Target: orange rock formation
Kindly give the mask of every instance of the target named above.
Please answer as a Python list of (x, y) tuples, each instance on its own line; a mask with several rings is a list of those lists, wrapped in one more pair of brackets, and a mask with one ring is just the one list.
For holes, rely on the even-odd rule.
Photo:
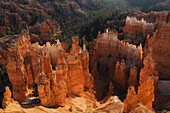
[[(31, 45), (29, 34), (30, 33), (26, 31), (24, 31), (19, 35), (8, 39), (15, 38), (6, 45), (7, 50), (3, 50), (1, 47), (1, 51), (7, 51), (6, 62), (6, 67), (9, 78), (13, 86), (13, 95), (14, 99), (21, 103), (22, 102), (26, 101), (26, 99), (29, 95), (29, 90), (37, 83), (38, 87), (39, 96), (41, 100), (41, 104), (48, 107), (57, 106), (64, 106), (65, 99), (68, 92), (80, 96), (83, 92), (85, 88), (89, 89), (93, 89), (93, 78), (91, 74), (89, 74), (89, 54), (87, 50), (85, 45), (83, 46), (83, 50), (79, 47), (78, 42), (79, 44), (78, 37), (72, 37), (73, 42), (72, 47), (70, 53), (65, 53), (58, 39), (57, 44), (51, 45), (48, 41), (45, 46), (41, 46), (37, 43)], [(2, 40), (8, 40), (7, 38)]]
[(60, 106), (64, 106), (65, 104), (65, 100), (67, 93), (67, 85), (64, 81), (60, 81), (58, 84), (56, 81), (56, 75), (54, 74), (50, 74), (50, 72), (47, 76), (45, 75), (41, 75), (39, 81), (38, 88), (39, 96), (41, 101), (41, 105), (48, 107)]
[(170, 29), (170, 23), (165, 23), (160, 26), (160, 29), (157, 29), (155, 33), (154, 31), (153, 37), (151, 37), (149, 46), (153, 49), (152, 54), (153, 57), (157, 65), (156, 64), (156, 69), (159, 73), (159, 78), (162, 79), (168, 79), (169, 81), (170, 77), (169, 75), (170, 71), (170, 65), (169, 56), (168, 58), (170, 51), (166, 48), (170, 48), (169, 42), (170, 40), (170, 31), (169, 33)]
[(138, 85), (137, 74), (138, 76), (137, 69), (134, 65), (134, 67), (130, 68), (130, 75), (127, 82), (127, 87), (132, 86), (136, 87), (134, 88), (137, 89)]
[[(113, 83), (115, 87), (115, 89), (120, 89), (123, 91), (117, 91), (119, 92), (126, 91), (127, 89), (127, 79), (128, 79), (127, 75), (128, 69), (129, 71), (131, 67), (136, 66), (137, 68), (137, 72), (139, 71), (142, 64), (143, 53), (142, 49), (142, 45), (140, 43), (140, 46), (136, 47), (136, 45), (128, 44), (130, 43), (125, 43), (117, 39), (117, 34), (113, 33), (115, 32), (110, 32), (107, 30), (106, 29), (107, 32), (101, 35), (99, 31), (98, 39), (95, 39), (93, 43), (91, 43), (90, 48), (90, 66), (92, 70), (91, 72), (94, 77), (100, 75), (102, 76), (100, 76), (95, 78), (94, 81), (95, 85), (94, 86), (95, 91), (97, 92), (96, 95), (98, 97), (101, 97), (101, 95), (106, 95), (107, 89), (109, 86), (109, 84), (113, 78), (114, 82)], [(137, 78), (137, 74), (135, 75), (132, 74), (134, 72), (131, 72), (131, 77), (132, 76), (136, 77), (133, 85), (135, 85), (136, 88), (138, 83)], [(103, 84), (100, 89), (95, 87), (98, 86), (98, 83)], [(117, 62), (123, 61), (121, 60), (125, 59), (124, 62), (122, 62), (122, 64), (117, 63)], [(100, 71), (97, 71), (97, 63), (98, 65), (98, 70)], [(100, 80), (96, 80), (99, 79), (100, 77)], [(129, 78), (130, 79), (134, 77)]]
[(139, 84), (143, 84), (148, 78), (148, 77), (152, 76), (153, 80), (154, 80), (155, 92), (156, 93), (157, 92), (158, 84), (158, 80), (159, 76), (158, 78), (158, 73), (156, 69), (156, 65), (155, 61), (152, 57), (152, 48), (150, 48), (150, 52), (145, 58), (143, 62), (144, 66), (141, 70), (140, 75)]
[(136, 17), (132, 17), (132, 18), (127, 16), (125, 26), (123, 29), (124, 32), (128, 34), (130, 34), (137, 33), (137, 32), (142, 34), (144, 38), (145, 36), (146, 38), (147, 34), (150, 34), (154, 32), (155, 28), (155, 24), (151, 23), (147, 23), (143, 18), (139, 21), (139, 19), (138, 21)]
[[(103, 33), (101, 38), (100, 36), (99, 39), (95, 40), (93, 44), (91, 45), (93, 49), (93, 51), (90, 50), (90, 56), (96, 57), (89, 60), (92, 60), (90, 61), (92, 65), (93, 65), (95, 61), (99, 61), (102, 58), (110, 54), (117, 55), (118, 57), (118, 55), (123, 59), (131, 60), (133, 62), (138, 63), (143, 61), (141, 61), (142, 59), (142, 55), (143, 53), (141, 44), (139, 47), (137, 47), (134, 45), (128, 43), (124, 43), (120, 41), (117, 39), (117, 35), (116, 34), (112, 32), (107, 32), (109, 33)], [(113, 49), (110, 49), (111, 48)]]
[(121, 102), (117, 96), (110, 96), (110, 97), (106, 102), (96, 109), (96, 111), (101, 112), (108, 112), (119, 113), (123, 113), (124, 106), (122, 102)]
[(8, 86), (4, 88), (6, 89), (4, 90), (6, 90), (4, 94), (4, 97), (2, 103), (2, 107), (4, 108), (8, 107), (9, 104), (14, 102), (14, 101), (11, 97), (12, 95), (10, 90)]
[(118, 61), (116, 65), (115, 74), (113, 79), (116, 84), (117, 84), (125, 90), (126, 90), (127, 83), (127, 79), (126, 70), (125, 62), (123, 59), (120, 64), (119, 61)]
[(153, 102), (155, 97), (154, 94), (154, 82), (152, 78), (150, 76), (145, 82), (138, 87), (138, 93), (137, 95), (134, 87), (135, 86), (130, 86), (128, 89), (128, 93), (125, 100), (124, 99), (125, 110), (124, 108), (125, 112), (129, 112), (133, 110), (134, 109), (136, 104), (141, 103), (145, 106), (150, 107), (148, 108), (152, 108), (152, 102)]

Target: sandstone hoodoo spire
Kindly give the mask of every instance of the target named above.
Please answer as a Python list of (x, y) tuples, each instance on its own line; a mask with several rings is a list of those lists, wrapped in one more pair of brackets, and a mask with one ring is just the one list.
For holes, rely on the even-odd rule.
[(7, 53), (6, 68), (11, 82), (13, 86), (13, 94), (14, 100), (16, 100), (20, 103), (24, 102), (29, 95), (30, 94), (29, 90), (32, 90), (34, 85), (37, 84), (38, 88), (39, 95), (42, 105), (48, 107), (60, 106), (64, 106), (66, 95), (70, 93), (80, 96), (84, 93), (84, 89), (93, 89), (93, 78), (89, 71), (89, 54), (87, 50), (85, 45), (83, 46), (83, 50), (79, 47), (78, 42), (79, 44), (78, 37), (73, 37), (72, 40), (73, 41), (72, 46), (70, 53), (66, 53), (63, 49), (58, 39), (57, 44), (51, 45), (48, 41), (45, 45), (41, 46), (37, 43), (31, 44), (30, 42), (30, 38), (27, 31), (24, 31), (23, 34), (18, 35), (15, 39), (8, 44)]
[(54, 74), (48, 74), (47, 76), (45, 75), (41, 75), (40, 78), (39, 82), (38, 87), (39, 96), (41, 101), (41, 105), (48, 107), (65, 106), (65, 101), (68, 89), (67, 91), (67, 85), (64, 81), (60, 81), (58, 84), (56, 81), (56, 75)]
[(134, 87), (135, 86), (130, 86), (128, 89), (128, 93), (125, 100), (124, 101), (125, 108), (124, 111), (128, 113), (129, 112), (133, 110), (138, 103), (140, 103), (149, 108), (152, 109), (152, 102), (153, 102), (155, 98), (154, 93), (154, 82), (152, 78), (150, 77), (148, 77), (148, 79), (138, 87), (138, 91), (137, 95)]
[(7, 108), (9, 104), (14, 102), (15, 101), (11, 98), (12, 94), (8, 86), (6, 86), (5, 89), (4, 97), (2, 102), (2, 106), (5, 110), (6, 106)]
[(119, 61), (116, 63), (115, 75), (114, 75), (113, 79), (116, 84), (120, 85), (120, 87), (124, 89), (125, 90), (126, 90), (127, 80), (126, 69), (125, 62), (123, 59), (120, 64)]
[(145, 82), (148, 78), (149, 77), (153, 76), (152, 77), (154, 81), (155, 91), (155, 93), (156, 93), (158, 85), (158, 80), (159, 76), (158, 75), (158, 71), (156, 69), (156, 65), (155, 61), (152, 57), (152, 53), (153, 49), (151, 46), (149, 49), (149, 52), (145, 58), (143, 62), (144, 63), (144, 67), (142, 68), (140, 73), (139, 84), (141, 84)]
[(127, 87), (134, 86), (136, 90), (138, 86), (137, 74), (138, 76), (137, 69), (135, 66), (130, 68), (130, 73), (127, 83)]

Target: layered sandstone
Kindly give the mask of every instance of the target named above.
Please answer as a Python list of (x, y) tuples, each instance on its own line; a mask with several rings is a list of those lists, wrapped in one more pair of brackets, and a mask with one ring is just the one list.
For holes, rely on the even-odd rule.
[(108, 112), (119, 113), (123, 113), (124, 105), (119, 99), (117, 96), (110, 96), (110, 98), (103, 104), (98, 108), (97, 107), (96, 111), (101, 112)]
[(138, 33), (144, 37), (148, 36), (146, 35), (148, 34), (152, 34), (154, 32), (155, 28), (155, 24), (153, 23), (148, 23), (142, 18), (141, 20), (137, 20), (137, 18), (135, 17), (128, 17), (127, 15), (125, 26), (123, 29), (124, 32), (128, 34), (133, 34)]
[(138, 86), (137, 74), (138, 76), (137, 69), (135, 66), (130, 68), (130, 73), (127, 83), (127, 87), (134, 86), (136, 90)]
[(69, 71), (68, 72), (68, 79), (67, 84), (68, 82), (68, 87), (69, 93), (71, 93), (81, 96), (85, 86), (90, 88), (92, 84), (91, 84), (88, 79), (86, 83), (84, 78), (89, 79), (91, 78), (89, 74), (89, 70), (88, 66), (89, 56), (85, 46), (84, 44), (83, 50), (79, 47), (78, 42), (79, 44), (78, 37), (73, 37), (72, 40), (72, 47), (70, 51), (70, 54), (67, 55), (67, 59), (66, 60), (68, 64)]
[[(31, 44), (29, 41), (28, 32), (24, 34), (26, 35), (20, 35), (18, 39), (16, 38), (15, 40), (11, 41), (11, 43), (8, 48), (7, 58), (6, 63), (6, 67), (9, 78), (13, 86), (13, 96), (14, 100), (21, 102), (25, 99), (28, 93), (28, 84), (32, 85), (33, 81), (33, 77), (32, 74), (27, 76), (27, 71), (24, 64), (24, 58), (27, 52), (27, 51)], [(34, 71), (38, 71), (36, 66)], [(34, 64), (38, 61), (32, 63), (34, 63)], [(36, 76), (38, 74), (34, 75)], [(36, 59), (35, 57), (34, 59)], [(26, 64), (28, 64), (27, 62)], [(28, 67), (27, 69), (29, 69)], [(37, 77), (34, 77), (35, 78)]]
[(138, 87), (138, 91), (137, 95), (134, 87), (135, 86), (130, 86), (128, 89), (128, 93), (125, 100), (124, 99), (125, 110), (124, 108), (125, 112), (129, 112), (133, 110), (134, 108), (135, 110), (135, 105), (139, 103), (141, 103), (145, 106), (151, 108), (152, 108), (152, 102), (153, 102), (155, 98), (154, 93), (154, 81), (150, 76), (145, 82)]
[(152, 48), (150, 48), (150, 51), (146, 57), (145, 57), (143, 62), (144, 66), (141, 70), (140, 72), (140, 76), (139, 83), (140, 84), (144, 83), (148, 78), (148, 77), (153, 76), (155, 85), (156, 90), (157, 89), (158, 77), (159, 79), (158, 74), (158, 73), (156, 69), (156, 65), (155, 61), (152, 57)]
[[(94, 77), (99, 75), (102, 75), (97, 78), (97, 77), (94, 79), (94, 83), (96, 83), (94, 86), (96, 92), (99, 92), (99, 88), (95, 88), (95, 85), (97, 85), (97, 82), (103, 85), (101, 86), (100, 90), (100, 93), (95, 93), (97, 94), (104, 95), (108, 95), (104, 92), (108, 92), (109, 83), (110, 83), (112, 79), (114, 80), (113, 84), (114, 84), (116, 92), (121, 95), (123, 95), (122, 91), (123, 92), (127, 90), (127, 81), (128, 77), (127, 76), (131, 67), (136, 66), (137, 68), (137, 72), (139, 72), (142, 64), (143, 54), (142, 46), (140, 43), (140, 46), (136, 47), (136, 45), (128, 44), (130, 43), (125, 43), (117, 39), (117, 34), (114, 33), (107, 30), (101, 36), (100, 31), (97, 40), (96, 38), (92, 44), (91, 42), (90, 49), (90, 67), (93, 67), (91, 72)], [(135, 82), (133, 85), (137, 86), (138, 82), (137, 79), (137, 75), (133, 75), (133, 72), (131, 72), (131, 76), (134, 76)], [(119, 62), (123, 60), (125, 61), (118, 65), (117, 61), (118, 62)], [(100, 78), (100, 80), (98, 80), (96, 79)], [(97, 70), (96, 68), (98, 68), (98, 72)], [(101, 97), (99, 96), (95, 95), (98, 97)], [(129, 78), (130, 79), (134, 77)], [(121, 89), (119, 90), (116, 89)], [(117, 62), (117, 66), (116, 64)]]
[[(116, 56), (120, 56), (121, 59), (126, 59), (126, 61), (132, 61), (127, 64), (130, 65), (134, 63), (137, 64), (141, 63), (142, 61), (143, 56), (142, 45), (141, 45), (137, 47), (135, 46), (137, 45), (128, 44), (130, 43), (125, 43), (117, 39), (117, 34), (116, 34), (113, 32), (107, 32), (102, 34), (102, 37), (99, 37), (96, 41), (95, 39), (94, 43), (91, 45), (93, 50), (94, 51), (90, 50), (90, 56), (94, 56), (93, 57), (90, 62), (91, 62), (91, 65), (93, 65), (95, 61), (98, 61), (104, 57), (110, 55), (110, 54)], [(111, 48), (113, 49), (110, 49)]]
[(119, 61), (116, 63), (116, 66), (114, 78), (113, 77), (114, 83), (116, 83), (117, 84), (125, 90), (126, 90), (127, 82), (126, 68), (124, 60), (122, 60), (120, 64)]
[(4, 94), (4, 97), (2, 102), (2, 106), (5, 110), (6, 106), (7, 108), (9, 104), (14, 102), (15, 101), (11, 98), (12, 94), (8, 86), (4, 88), (6, 89), (4, 90), (6, 90)]
[(164, 12), (158, 12), (158, 16), (155, 23), (156, 24), (158, 29), (160, 28), (162, 23), (170, 23), (170, 18), (169, 20), (170, 15), (169, 17), (170, 12), (166, 11), (162, 11)]
[(68, 89), (67, 91), (67, 85), (64, 81), (60, 81), (58, 84), (56, 81), (56, 75), (54, 74), (50, 74), (50, 72), (47, 76), (45, 75), (41, 75), (39, 81), (38, 88), (39, 96), (41, 101), (41, 105), (48, 107), (60, 106), (64, 106), (65, 104), (65, 100), (67, 93)]
[(152, 109), (148, 108), (147, 107), (140, 104), (137, 104), (135, 107), (130, 113), (155, 113)]
[[(83, 50), (79, 47), (78, 42), (79, 44), (78, 37), (72, 37), (73, 42), (72, 47), (70, 53), (66, 53), (62, 47), (62, 45), (59, 40), (54, 44), (51, 45), (48, 41), (45, 45), (41, 46), (37, 43), (31, 45), (30, 39), (29, 32), (23, 31), (20, 35), (8, 37), (3, 37), (2, 42), (1, 51), (2, 55), (6, 61), (6, 67), (9, 78), (13, 86), (13, 96), (14, 100), (16, 100), (20, 103), (26, 101), (26, 98), (29, 96), (30, 92), (36, 84), (38, 85), (38, 90), (40, 99), (43, 106), (51, 107), (56, 106), (64, 106), (65, 99), (67, 94), (70, 93), (81, 96), (86, 87), (87, 90), (93, 88), (93, 78), (91, 74), (89, 74), (89, 54), (87, 50), (85, 45), (83, 46)], [(3, 41), (8, 41), (8, 43), (3, 43)], [(3, 53), (7, 53), (6, 57)]]
[(170, 31), (169, 33), (170, 29), (170, 25), (169, 23), (165, 23), (160, 26), (160, 29), (157, 29), (155, 33), (154, 31), (153, 37), (150, 39), (150, 43), (149, 46), (153, 48), (152, 55), (157, 65), (156, 66), (156, 70), (157, 70), (159, 74), (159, 78), (162, 79), (168, 79), (169, 81), (170, 77), (169, 75), (170, 71), (170, 67), (169, 54), (170, 53), (169, 49), (166, 48), (170, 48), (169, 42), (170, 40)]

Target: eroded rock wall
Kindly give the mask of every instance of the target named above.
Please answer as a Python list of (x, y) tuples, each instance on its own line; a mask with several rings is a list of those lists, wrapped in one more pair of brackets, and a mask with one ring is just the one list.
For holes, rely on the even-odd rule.
[(154, 81), (150, 76), (145, 82), (138, 87), (138, 91), (137, 95), (134, 87), (135, 86), (130, 86), (128, 89), (128, 94), (127, 92), (126, 99), (124, 101), (125, 108), (124, 111), (128, 113), (129, 112), (133, 110), (138, 103), (142, 103), (145, 106), (151, 109), (152, 109), (152, 103), (155, 99), (154, 90)]
[[(3, 43), (5, 47), (1, 46), (1, 53), (6, 53), (8, 54), (4, 58), (6, 61), (6, 67), (9, 78), (13, 86), (13, 95), (14, 99), (21, 103), (24, 102), (29, 95), (31, 91), (36, 83), (38, 87), (39, 96), (41, 100), (41, 104), (48, 107), (59, 106), (64, 106), (65, 99), (67, 94), (70, 93), (81, 96), (85, 88), (88, 89), (93, 89), (93, 78), (89, 71), (89, 54), (87, 50), (85, 45), (83, 46), (83, 50), (79, 47), (78, 42), (79, 44), (78, 37), (73, 37), (73, 41), (72, 48), (70, 53), (66, 53), (61, 44), (59, 40), (54, 44), (51, 45), (48, 41), (45, 45), (41, 46), (37, 43), (31, 44), (30, 40), (29, 31), (23, 31), (20, 35), (8, 37), (4, 37), (3, 41), (8, 40), (8, 43)], [(1, 56), (5, 56), (4, 54)]]
[(126, 34), (131, 34), (140, 33), (143, 37), (144, 39), (147, 35), (148, 34), (152, 34), (154, 32), (155, 28), (155, 24), (153, 23), (148, 23), (142, 18), (141, 20), (137, 20), (137, 18), (135, 17), (127, 17), (126, 20), (125, 27), (123, 28), (123, 32), (128, 33)]
[(157, 29), (155, 33), (154, 31), (153, 37), (150, 39), (150, 43), (149, 45), (152, 49), (153, 47), (152, 55), (157, 65), (156, 64), (156, 69), (159, 73), (160, 80), (161, 79), (166, 79), (170, 80), (170, 62), (169, 60), (170, 50), (166, 48), (170, 48), (169, 42), (170, 40), (170, 25), (169, 23), (165, 23), (160, 26), (160, 29)]

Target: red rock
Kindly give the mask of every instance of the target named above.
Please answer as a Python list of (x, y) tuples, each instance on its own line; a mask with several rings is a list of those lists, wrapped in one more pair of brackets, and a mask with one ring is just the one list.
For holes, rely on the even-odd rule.
[(130, 67), (130, 75), (127, 82), (127, 87), (134, 86), (135, 88), (136, 90), (138, 86), (137, 74), (138, 76), (137, 69), (136, 67), (132, 67), (131, 69)]
[(137, 32), (142, 34), (144, 38), (145, 36), (146, 38), (147, 33), (148, 34), (154, 33), (153, 32), (155, 28), (155, 25), (151, 23), (147, 23), (143, 18), (141, 20), (137, 20), (137, 18), (136, 17), (132, 17), (131, 19), (131, 17), (127, 17), (126, 19), (126, 23), (124, 28), (123, 29), (124, 32), (128, 34), (132, 34)]
[(69, 52), (69, 48), (67, 44), (62, 42), (61, 43), (62, 46), (65, 51), (65, 52)]
[[(141, 61), (142, 59), (142, 55), (143, 53), (141, 44), (138, 48), (134, 45), (129, 45), (131, 44), (127, 43), (126, 44), (121, 41), (120, 42), (117, 38), (117, 34), (113, 33), (114, 32), (111, 32), (107, 33), (103, 33), (101, 38), (100, 38), (95, 41), (94, 40), (93, 47), (89, 47), (94, 51), (90, 50), (90, 55), (93, 56), (90, 62), (92, 62), (89, 64), (94, 65), (95, 61), (98, 61), (104, 57), (109, 55), (109, 54), (113, 55), (117, 55), (118, 57), (118, 55), (123, 59), (131, 60), (136, 63), (143, 62)], [(111, 48), (113, 49), (110, 49)]]
[(134, 87), (135, 86), (130, 86), (128, 89), (128, 93), (125, 100), (124, 101), (125, 108), (124, 110), (125, 112), (129, 112), (133, 110), (134, 108), (135, 110), (135, 105), (139, 103), (140, 103), (147, 107), (151, 109), (152, 107), (152, 102), (153, 102), (155, 98), (154, 93), (154, 82), (152, 78), (151, 77), (147, 77), (149, 78), (142, 84), (138, 87), (138, 93), (137, 95)]
[(169, 19), (168, 21), (169, 16), (169, 12), (168, 11), (164, 11), (159, 13), (158, 12), (158, 16), (155, 23), (156, 24), (158, 29), (160, 28), (162, 23), (169, 23), (170, 21)]
[(138, 103), (138, 100), (136, 92), (134, 86), (130, 86), (128, 89), (128, 94), (127, 92), (126, 99), (124, 101), (125, 109), (124, 110), (125, 112), (129, 112), (133, 110), (135, 105)]
[(154, 80), (150, 77), (145, 81), (147, 82), (145, 82), (140, 86), (138, 88), (138, 92), (137, 96), (139, 100), (139, 102), (142, 102), (142, 104), (150, 108), (152, 108), (152, 102), (153, 102), (155, 98), (154, 93)]
[(9, 106), (9, 104), (14, 102), (15, 101), (11, 98), (12, 94), (8, 86), (4, 88), (7, 90), (5, 91), (4, 96), (2, 103), (2, 106), (4, 109)]
[(55, 66), (57, 78), (57, 82), (61, 81), (65, 81), (66, 83), (68, 76), (68, 65), (65, 58), (63, 54), (63, 51), (59, 51), (58, 53), (57, 60), (57, 65)]
[(120, 64), (119, 61), (118, 61), (116, 65), (115, 74), (113, 78), (115, 84), (116, 83), (117, 84), (125, 90), (126, 90), (127, 85), (127, 81), (126, 68), (124, 60), (122, 60)]
[(64, 106), (65, 104), (65, 100), (67, 93), (67, 84), (65, 82), (61, 81), (58, 84), (56, 81), (56, 75), (54, 74), (49, 74), (46, 76), (44, 75), (40, 76), (39, 84), (38, 85), (38, 89), (39, 95), (41, 102), (42, 105), (48, 107), (60, 106)]
[(144, 53), (144, 57), (146, 57), (146, 56), (149, 52), (149, 47), (150, 39), (150, 35), (147, 35), (146, 42), (145, 40)]
[(170, 66), (169, 68), (170, 64), (169, 57), (168, 58), (170, 51), (170, 50), (166, 48), (170, 48), (169, 41), (170, 41), (169, 37), (170, 33), (169, 30), (170, 32), (170, 24), (167, 24), (165, 23), (160, 26), (160, 29), (157, 29), (156, 32), (153, 33), (153, 37), (151, 37), (149, 46), (154, 50), (152, 52), (153, 60), (154, 58), (156, 65), (157, 63), (156, 67), (155, 67), (159, 74), (159, 78), (162, 79), (170, 79), (169, 72), (170, 74)]
[(155, 61), (152, 57), (152, 48), (150, 48), (150, 53), (148, 53), (148, 54), (145, 58), (143, 62), (144, 66), (141, 70), (140, 75), (139, 84), (143, 84), (148, 78), (148, 77), (152, 76), (153, 80), (154, 80), (155, 92), (156, 93), (157, 92), (158, 84), (158, 80), (159, 76), (158, 78), (158, 73), (156, 69), (156, 65)]
[(78, 45), (79, 42), (77, 37), (73, 37), (72, 40), (72, 47), (70, 51), (71, 53), (72, 54), (68, 55), (66, 61), (67, 61), (69, 70), (68, 71), (68, 79), (67, 84), (68, 82), (68, 87), (69, 93), (72, 93), (76, 95), (81, 96), (82, 93), (84, 89), (85, 82), (84, 77), (85, 77), (83, 73), (83, 67), (81, 59), (81, 57), (77, 55), (81, 52), (81, 48)]

